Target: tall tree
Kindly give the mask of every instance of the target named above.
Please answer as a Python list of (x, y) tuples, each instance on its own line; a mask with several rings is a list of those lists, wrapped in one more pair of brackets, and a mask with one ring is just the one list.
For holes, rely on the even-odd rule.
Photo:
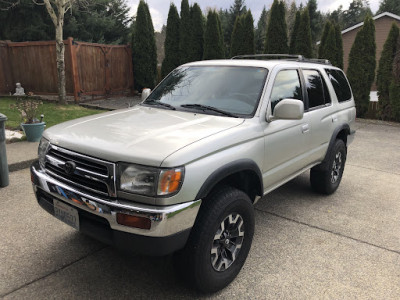
[(181, 9), (180, 13), (181, 15), (180, 24), (179, 47), (181, 61), (179, 62), (182, 64), (190, 61), (190, 56), (191, 40), (191, 29), (192, 31), (190, 24), (191, 24), (190, 17), (190, 10), (188, 2), (188, 0), (182, 0), (181, 5)]
[(392, 119), (396, 121), (400, 122), (400, 38), (398, 38), (397, 43), (396, 55), (395, 56), (393, 66), (393, 79), (391, 84), (389, 93), (391, 110), (392, 112)]
[(48, 13), (42, 7), (38, 6), (31, 0), (20, 0), (20, 2), (15, 2), (16, 5), (10, 6), (0, 2), (0, 40), (9, 40), (17, 42), (27, 41), (48, 40), (54, 39), (54, 27)]
[(244, 54), (242, 50), (243, 41), (244, 35), (244, 30), (243, 17), (239, 16), (237, 16), (235, 21), (231, 39), (230, 56), (231, 57)]
[(167, 22), (166, 37), (164, 46), (165, 52), (165, 56), (164, 60), (162, 64), (161, 73), (162, 77), (165, 77), (167, 74), (180, 65), (181, 60), (180, 49), (180, 21), (176, 6), (171, 2)]
[(337, 66), (338, 64), (337, 57), (338, 59), (337, 53), (338, 51), (336, 43), (336, 39), (335, 28), (333, 24), (330, 24), (330, 25), (326, 39), (325, 45), (325, 49), (324, 53), (325, 57), (324, 58), (329, 60), (332, 64), (332, 65)]
[(106, 7), (105, 18), (111, 20), (110, 25), (104, 34), (104, 39), (106, 43), (120, 44), (124, 44), (128, 43), (129, 27), (129, 22), (132, 20), (129, 16), (130, 10), (130, 6), (129, 8), (124, 0), (107, 0)]
[(218, 12), (218, 13), (223, 31), (224, 45), (225, 56), (227, 57), (229, 56), (230, 46), (230, 39), (229, 32), (232, 34), (232, 31), (230, 31), (229, 30), (231, 19), (231, 15), (228, 9), (223, 9), (221, 8)]
[(368, 0), (354, 0), (349, 4), (349, 9), (343, 12), (343, 28), (347, 28), (352, 26), (360, 22), (368, 15), (372, 15), (372, 13), (369, 7)]
[(339, 24), (335, 23), (334, 24), (336, 40), (337, 55), (336, 62), (337, 64), (335, 65), (341, 69), (343, 69), (343, 43), (341, 30)]
[(377, 85), (379, 100), (379, 113), (380, 117), (384, 120), (388, 120), (391, 116), (390, 103), (389, 92), (393, 77), (393, 65), (394, 59), (396, 52), (397, 41), (399, 37), (399, 29), (397, 25), (393, 22), (391, 29), (385, 42), (379, 63), (377, 74)]
[(322, 19), (321, 14), (317, 9), (317, 1), (315, 0), (309, 0), (307, 4), (307, 8), (309, 13), (310, 23), (311, 38), (313, 51), (314, 53), (316, 50), (316, 43), (320, 36), (322, 27)]
[(129, 36), (130, 32), (129, 23), (131, 21), (131, 17), (129, 16), (130, 10), (126, 4), (125, 0), (87, 0), (85, 1), (77, 1), (72, 10), (72, 14), (66, 14), (65, 19), (64, 32), (64, 36), (72, 36), (75, 40), (98, 43), (117, 44), (125, 44), (130, 42)]
[(284, 3), (277, 0), (274, 0), (271, 9), (270, 17), (268, 23), (266, 39), (264, 53), (275, 54), (281, 54), (288, 53), (288, 46), (287, 29), (285, 19), (285, 10)]
[[(157, 63), (158, 65), (162, 65), (162, 63), (165, 57), (165, 47), (166, 29), (166, 25), (163, 25), (160, 32), (155, 31), (155, 36), (157, 52)], [(158, 82), (160, 78), (157, 78), (157, 80)], [(161, 73), (160, 76), (161, 78)]]
[(227, 15), (228, 19), (226, 24), (224, 24), (223, 29), (224, 31), (223, 36), (225, 44), (227, 47), (227, 53), (229, 53), (231, 43), (231, 39), (234, 25), (237, 16), (241, 16), (247, 12), (247, 9), (245, 4), (245, 0), (234, 0), (234, 3), (231, 5)]
[(290, 40), (289, 53), (292, 54), (297, 54), (297, 38), (299, 34), (300, 25), (301, 19), (301, 14), (299, 10), (296, 12), (294, 26), (292, 31)]
[(325, 23), (319, 46), (318, 53), (318, 58), (324, 59), (325, 57), (326, 59), (326, 42), (329, 32), (330, 29), (332, 25), (332, 24), (329, 20), (325, 22)]
[(224, 48), (225, 43), (224, 38), (224, 32), (223, 30), (221, 21), (217, 12), (215, 10), (215, 19), (216, 17), (218, 31), (220, 38), (218, 42), (219, 46), (222, 50), (222, 58), (225, 58), (226, 56), (226, 52)]
[(288, 33), (290, 35), (293, 31), (295, 23), (295, 20), (296, 14), (298, 10), (295, 1), (293, 1), (289, 4), (288, 2), (286, 6), (287, 7), (286, 16), (286, 21)]
[(377, 14), (379, 14), (385, 12), (389, 12), (398, 15), (400, 15), (400, 0), (382, 0), (380, 3), (379, 10), (378, 8)]
[(259, 54), (263, 53), (264, 49), (264, 42), (266, 34), (267, 25), (268, 17), (268, 13), (264, 5), (262, 12), (258, 21), (256, 30), (255, 31), (255, 51), (258, 55)]
[(301, 14), (300, 21), (299, 30), (299, 34), (297, 35), (296, 42), (296, 53), (304, 56), (308, 58), (312, 58), (311, 34), (310, 25), (310, 21), (308, 9), (304, 9)]
[(352, 87), (352, 88), (357, 110), (357, 115), (362, 118), (367, 113), (370, 99), (370, 89), (375, 77), (375, 70), (376, 64), (375, 57), (376, 53), (375, 34), (375, 27), (374, 22), (371, 16), (367, 16), (364, 21), (364, 24), (362, 28), (357, 34), (349, 55), (349, 64), (347, 72), (348, 78)]
[(204, 48), (203, 59), (221, 59), (225, 57), (225, 54), (223, 46), (223, 40), (221, 26), (217, 12), (210, 10), (207, 16), (207, 21), (205, 33), (204, 44)]
[(191, 21), (190, 25), (191, 31), (191, 44), (190, 42), (191, 47), (189, 50), (190, 55), (189, 58), (190, 61), (197, 61), (201, 60), (203, 55), (204, 35), (204, 23), (202, 11), (197, 3), (194, 3), (190, 10)]
[(140, 0), (138, 7), (132, 40), (133, 64), (135, 79), (136, 89), (141, 90), (144, 88), (153, 88), (156, 82), (157, 68), (157, 56), (154, 32), (154, 28), (147, 3), (143, 0)]
[(254, 54), (254, 34), (253, 19), (250, 9), (245, 15), (239, 16), (236, 19), (234, 29), (232, 35), (231, 42), (232, 40), (230, 56), (232, 57), (238, 55), (250, 54)]
[[(72, 2), (71, 12), (64, 15), (63, 37), (71, 36), (76, 40), (88, 42), (115, 44), (125, 44), (131, 41), (130, 36), (129, 22), (133, 19), (129, 16), (129, 9), (126, 4), (126, 0), (81, 0)], [(55, 28), (46, 10), (41, 6), (37, 5), (31, 0), (19, 0), (15, 6), (5, 11), (2, 10), (0, 4), (0, 39), (6, 39), (19, 42), (20, 41), (54, 40)]]
[(244, 40), (243, 38), (244, 49), (244, 53), (247, 54), (254, 54), (255, 52), (255, 48), (254, 27), (254, 20), (250, 9), (249, 9), (246, 14), (242, 16), (243, 20)]

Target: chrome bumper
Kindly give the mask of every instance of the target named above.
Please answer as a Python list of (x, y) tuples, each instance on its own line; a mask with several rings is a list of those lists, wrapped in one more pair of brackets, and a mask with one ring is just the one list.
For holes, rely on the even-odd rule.
[[(154, 237), (163, 237), (170, 236), (188, 229), (193, 226), (202, 200), (192, 201), (169, 206), (153, 206), (129, 202), (118, 199), (113, 200), (105, 199), (85, 193), (67, 185), (49, 176), (42, 170), (36, 161), (31, 167), (31, 172), (33, 187), (37, 196), (39, 192), (57, 199), (77, 208), (106, 219), (110, 225), (111, 229), (143, 236)], [(122, 213), (151, 219), (151, 225), (150, 229), (143, 229), (125, 226), (117, 223), (116, 214)]]

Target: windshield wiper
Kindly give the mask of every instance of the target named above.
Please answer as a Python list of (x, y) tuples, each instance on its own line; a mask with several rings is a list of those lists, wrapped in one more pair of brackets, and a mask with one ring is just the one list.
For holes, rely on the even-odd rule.
[(235, 117), (233, 118), (238, 118), (238, 116), (232, 113), (210, 106), (199, 104), (184, 104), (179, 106), (182, 106), (180, 107), (189, 108), (200, 109), (204, 111), (205, 110), (210, 110), (216, 112), (217, 112), (226, 116)]
[(175, 108), (174, 106), (167, 103), (164, 103), (157, 100), (151, 99), (147, 99), (143, 104), (153, 105), (153, 104), (165, 107), (166, 108), (173, 110), (176, 110), (176, 106)]

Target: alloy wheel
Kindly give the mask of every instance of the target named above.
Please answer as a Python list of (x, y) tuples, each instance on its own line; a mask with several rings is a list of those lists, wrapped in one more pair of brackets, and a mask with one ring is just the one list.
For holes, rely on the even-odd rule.
[(232, 213), (225, 218), (221, 223), (214, 236), (213, 244), (211, 250), (211, 260), (212, 266), (214, 270), (220, 272), (224, 271), (229, 268), (236, 259), (239, 253), (242, 246), (245, 232), (244, 233), (243, 219), (240, 214)]
[(331, 175), (331, 183), (334, 183), (339, 179), (342, 166), (342, 154), (343, 153), (340, 152), (336, 153), (332, 168)]

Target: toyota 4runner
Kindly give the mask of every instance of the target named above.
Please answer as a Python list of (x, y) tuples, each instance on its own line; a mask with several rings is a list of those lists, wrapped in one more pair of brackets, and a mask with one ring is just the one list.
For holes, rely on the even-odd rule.
[(300, 56), (287, 56), (282, 59), (265, 60), (257, 56), (243, 56), (236, 59), (195, 62), (183, 65), (173, 71), (137, 106), (71, 121), (51, 127), (45, 131), (39, 146), (39, 160), (31, 166), (33, 188), (40, 206), (59, 219), (86, 234), (106, 243), (147, 255), (166, 255), (174, 252), (178, 269), (186, 280), (200, 290), (208, 292), (217, 291), (231, 282), (242, 268), (251, 246), (254, 230), (254, 216), (253, 205), (263, 196), (309, 169), (311, 186), (317, 192), (330, 195), (339, 187), (345, 165), (347, 148), (354, 136), (355, 107), (351, 89), (343, 72), (325, 61), (307, 60)]

